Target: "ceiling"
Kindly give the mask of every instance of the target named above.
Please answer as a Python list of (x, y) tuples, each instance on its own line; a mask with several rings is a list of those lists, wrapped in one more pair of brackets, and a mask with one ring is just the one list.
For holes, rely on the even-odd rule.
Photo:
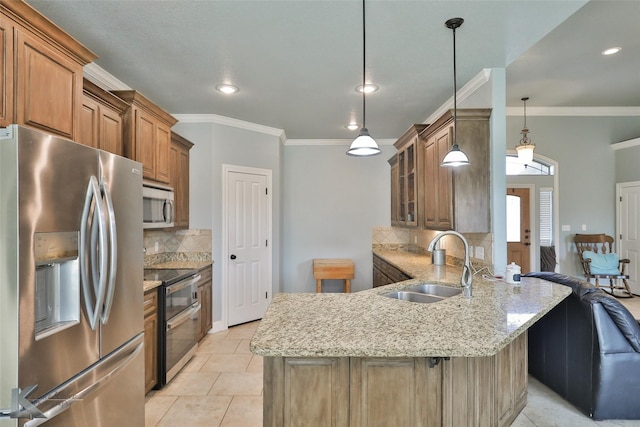
[[(214, 114), (284, 130), (288, 139), (352, 139), (358, 133), (344, 128), (351, 119), (362, 122), (362, 96), (354, 90), (362, 81), (362, 3), (358, 0), (166, 0), (162, 1), (122, 0), (91, 1), (83, 0), (30, 0), (26, 1), (98, 55), (97, 65), (129, 87), (138, 90), (172, 114)], [(528, 107), (640, 107), (640, 37), (640, 1), (586, 0), (465, 0), (368, 0), (366, 4), (366, 78), (381, 88), (367, 97), (367, 126), (374, 138), (396, 138), (413, 123), (421, 123), (450, 98), (453, 92), (452, 32), (443, 25), (448, 18), (464, 17), (465, 23), (456, 32), (458, 89), (485, 68), (506, 68), (508, 107), (522, 107), (520, 97), (529, 96)], [(227, 82), (240, 87), (239, 93), (229, 96), (216, 91), (215, 86)], [(611, 46), (621, 46), (623, 51), (608, 58), (599, 53)]]

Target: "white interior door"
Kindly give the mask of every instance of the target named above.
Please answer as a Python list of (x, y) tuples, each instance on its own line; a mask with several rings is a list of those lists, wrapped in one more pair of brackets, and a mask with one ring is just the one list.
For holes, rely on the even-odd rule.
[(225, 208), (227, 239), (226, 261), (228, 306), (228, 325), (231, 326), (263, 318), (271, 297), (271, 195), (269, 190), (271, 178), (270, 171), (248, 168), (230, 167), (225, 170), (226, 186), (226, 201)]
[(627, 266), (627, 273), (630, 277), (628, 282), (631, 289), (634, 294), (640, 294), (640, 279), (639, 275), (640, 249), (640, 182), (617, 183), (618, 212), (617, 237), (617, 252), (621, 258), (627, 258), (631, 261)]

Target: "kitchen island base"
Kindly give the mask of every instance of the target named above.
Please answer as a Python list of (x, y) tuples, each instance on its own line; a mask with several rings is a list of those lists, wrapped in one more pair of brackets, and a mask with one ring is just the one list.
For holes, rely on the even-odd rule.
[(363, 357), (264, 357), (264, 426), (345, 426), (356, 427), (389, 426), (401, 427), (462, 426), (509, 426), (527, 403), (527, 335), (525, 331), (495, 355), (486, 357), (462, 357), (440, 358), (421, 357), (405, 358)]

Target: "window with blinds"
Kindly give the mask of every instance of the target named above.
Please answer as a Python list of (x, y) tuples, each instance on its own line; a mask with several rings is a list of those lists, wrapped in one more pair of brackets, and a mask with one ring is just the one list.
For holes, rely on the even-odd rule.
[(552, 204), (553, 196), (553, 190), (545, 188), (540, 190), (539, 219), (540, 221), (539, 226), (540, 246), (552, 246), (553, 242), (553, 208)]

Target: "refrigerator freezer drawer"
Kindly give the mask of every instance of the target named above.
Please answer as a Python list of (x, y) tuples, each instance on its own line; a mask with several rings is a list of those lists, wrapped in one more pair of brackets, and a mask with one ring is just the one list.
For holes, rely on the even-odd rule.
[[(64, 383), (33, 403), (47, 418), (35, 418), (25, 423), (23, 427), (33, 427), (41, 425), (48, 427), (77, 427), (90, 425), (101, 426), (139, 426), (144, 424), (144, 388), (143, 379), (139, 374), (144, 368), (143, 335), (142, 333), (116, 351), (77, 376)], [(122, 417), (117, 420), (112, 417)]]

